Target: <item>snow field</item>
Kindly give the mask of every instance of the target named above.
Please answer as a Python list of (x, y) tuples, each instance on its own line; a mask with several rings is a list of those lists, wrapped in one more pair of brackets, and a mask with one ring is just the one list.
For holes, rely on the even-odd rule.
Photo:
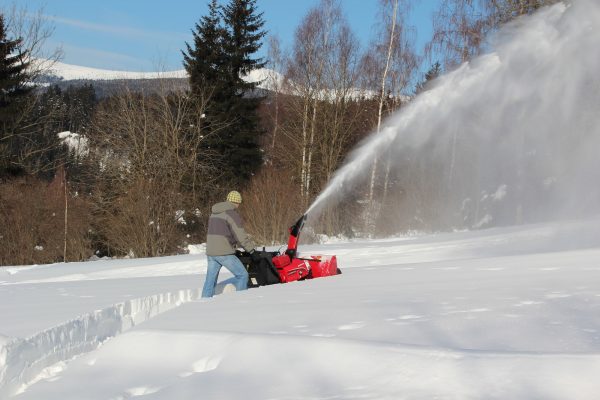
[[(337, 254), (343, 275), (220, 295), (210, 299), (197, 299), (206, 265), (202, 254), (153, 259), (119, 260), (0, 270), (0, 325), (11, 383), (16, 399), (159, 399), (416, 399), (552, 399), (596, 400), (600, 387), (596, 378), (600, 371), (600, 219), (431, 235), (372, 240), (359, 240), (299, 247), (304, 254)], [(153, 293), (178, 293), (179, 289), (189, 296), (134, 301), (129, 312), (123, 304), (133, 299), (153, 298)], [(36, 336), (35, 353), (20, 343)], [(30, 361), (26, 371), (18, 365), (19, 356)], [(222, 292), (228, 277), (222, 276), (220, 286)], [(84, 341), (80, 340), (82, 330), (89, 332)], [(95, 322), (83, 324), (85, 318), (92, 318)], [(136, 315), (133, 321), (121, 315)]]
[[(98, 351), (75, 360), (71, 367), (74, 372), (63, 382), (44, 382), (18, 399), (59, 398), (70, 399), (83, 398), (93, 400), (108, 399), (115, 400), (141, 396), (145, 399), (188, 399), (197, 395), (204, 399), (298, 399), (302, 398), (363, 399), (401, 399), (416, 398), (459, 399), (482, 398), (490, 399), (525, 398), (553, 399), (578, 398), (593, 398), (599, 388), (595, 378), (600, 371), (600, 356), (563, 355), (559, 356), (450, 351), (446, 349), (413, 347), (382, 343), (296, 336), (235, 334), (229, 332), (197, 333), (181, 331), (140, 330), (125, 333), (117, 340), (109, 342)], [(81, 398), (80, 382), (87, 382), (85, 396)], [(115, 365), (116, 358), (123, 361)]]

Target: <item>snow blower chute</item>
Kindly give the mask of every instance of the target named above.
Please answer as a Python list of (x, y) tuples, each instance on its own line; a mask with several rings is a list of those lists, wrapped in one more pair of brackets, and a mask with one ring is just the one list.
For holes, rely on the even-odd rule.
[(336, 256), (322, 255), (316, 255), (300, 256), (297, 248), (300, 234), (308, 215), (303, 215), (289, 230), (290, 234), (286, 250), (282, 254), (278, 251), (272, 252), (256, 250), (252, 253), (238, 251), (237, 255), (248, 270), (249, 276), (248, 288), (279, 283), (285, 283), (300, 280), (316, 278), (340, 274), (341, 272), (337, 266)]

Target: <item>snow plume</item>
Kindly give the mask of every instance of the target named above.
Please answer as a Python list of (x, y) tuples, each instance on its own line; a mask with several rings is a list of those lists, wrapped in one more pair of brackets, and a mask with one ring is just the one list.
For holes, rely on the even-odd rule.
[(307, 211), (313, 218), (325, 207), (335, 205), (343, 194), (362, 191), (368, 183), (374, 159), (378, 160), (377, 179), (381, 182), (385, 174), (390, 178), (390, 194), (396, 188), (393, 207), (399, 208), (420, 189), (421, 197), (414, 201), (413, 216), (424, 203), (436, 197), (438, 218), (473, 227), (489, 214), (486, 223), (507, 224), (572, 216), (576, 213), (596, 214), (600, 207), (600, 158), (597, 154), (600, 144), (600, 116), (597, 111), (600, 100), (600, 58), (597, 53), (600, 43), (600, 2), (593, 0), (579, 0), (568, 6), (562, 3), (541, 10), (535, 15), (519, 19), (505, 27), (490, 40), (492, 51), (439, 78), (431, 89), (416, 97), (409, 105), (387, 120), (380, 133), (371, 135), (356, 149)]

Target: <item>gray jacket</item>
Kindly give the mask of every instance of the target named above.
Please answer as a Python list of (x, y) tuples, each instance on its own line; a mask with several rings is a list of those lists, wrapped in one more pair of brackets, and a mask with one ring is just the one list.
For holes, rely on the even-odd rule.
[(233, 203), (227, 201), (215, 204), (212, 208), (212, 213), (209, 219), (206, 250), (207, 256), (218, 256), (234, 254), (237, 247), (243, 247), (246, 251), (250, 251), (254, 249), (255, 245), (243, 228), (243, 222)]

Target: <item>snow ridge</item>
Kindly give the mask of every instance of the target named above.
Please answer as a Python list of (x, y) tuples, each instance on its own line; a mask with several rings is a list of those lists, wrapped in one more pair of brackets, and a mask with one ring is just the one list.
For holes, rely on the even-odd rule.
[[(78, 80), (108, 80), (153, 79), (187, 79), (188, 75), (185, 69), (170, 71), (157, 71), (153, 72), (109, 70), (68, 64), (60, 62), (55, 62), (49, 68), (50, 75), (63, 81)], [(252, 71), (243, 78), (248, 82), (259, 83), (259, 87), (265, 88), (265, 82), (269, 81), (272, 85), (276, 84), (281, 86), (283, 81), (283, 76), (275, 71), (265, 68), (261, 68)], [(42, 66), (49, 64), (48, 60), (39, 60)]]
[(0, 344), (0, 397), (5, 398), (21, 392), (46, 368), (61, 361), (65, 361), (80, 354), (94, 350), (100, 346), (107, 340), (133, 327), (158, 315), (188, 302), (198, 299), (200, 295), (200, 289), (186, 289), (175, 292), (158, 294), (130, 300), (84, 315), (60, 325), (41, 332), (27, 339), (11, 339), (2, 337)]

